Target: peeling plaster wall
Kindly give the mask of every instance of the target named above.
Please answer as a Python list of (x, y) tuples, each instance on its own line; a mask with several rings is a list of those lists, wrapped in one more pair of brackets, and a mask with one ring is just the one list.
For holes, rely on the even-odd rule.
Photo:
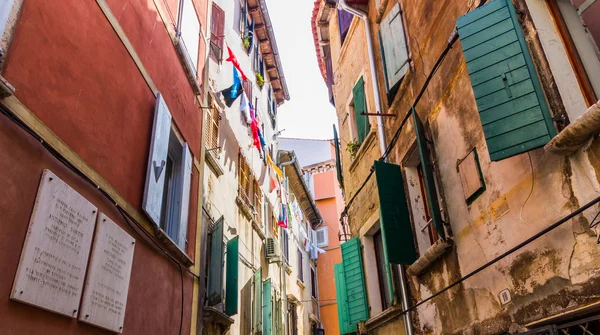
[[(450, 233), (455, 242), (455, 247), (418, 276), (409, 278), (413, 304), (430, 296), (575, 210), (600, 194), (600, 141), (595, 139), (588, 150), (568, 157), (558, 156), (539, 149), (497, 162), (491, 162), (459, 41), (451, 50), (434, 77), (416, 108), (430, 134), (436, 156), (434, 162), (446, 208)], [(514, 323), (522, 325), (600, 300), (600, 289), (597, 236), (588, 226), (599, 207), (596, 206), (421, 307), (412, 315), (417, 334), (502, 334)], [(398, 118), (384, 118), (388, 140), (393, 136), (422, 86), (426, 77), (446, 45), (457, 18), (468, 11), (468, 1), (433, 1), (401, 0), (409, 47), (412, 57), (411, 67), (400, 86), (399, 95), (388, 108), (387, 113), (396, 113)], [(553, 115), (575, 116), (585, 108), (581, 94), (573, 82), (574, 76), (542, 0), (515, 0), (520, 20)], [(346, 42), (349, 49), (340, 54), (337, 20), (334, 14), (330, 20), (330, 32), (335, 78), (335, 98), (343, 146), (350, 136), (345, 107), (350, 98), (354, 78), (362, 71), (367, 74), (368, 66), (362, 22), (353, 22)], [(468, 206), (465, 200), (456, 163), (472, 149), (476, 147), (487, 190)], [(346, 200), (352, 197), (365, 179), (373, 162), (380, 155), (375, 139), (356, 164), (347, 152), (343, 154)], [(356, 236), (379, 206), (374, 177), (366, 185), (349, 210), (349, 220), (352, 233)], [(414, 140), (413, 122), (408, 122), (401, 131), (398, 142), (389, 156), (390, 163), (402, 164)], [(499, 291), (509, 289), (512, 295), (512, 303), (502, 306), (499, 299)], [(375, 21), (376, 6), (370, 3), (369, 12), (371, 23)], [(378, 76), (383, 79), (381, 62), (376, 60)], [(371, 87), (366, 86), (367, 99), (372, 99)], [(397, 2), (389, 1), (386, 12)], [(369, 289), (369, 302), (375, 301)], [(399, 318), (391, 323), (402, 324)], [(375, 34), (379, 26), (373, 23)]]

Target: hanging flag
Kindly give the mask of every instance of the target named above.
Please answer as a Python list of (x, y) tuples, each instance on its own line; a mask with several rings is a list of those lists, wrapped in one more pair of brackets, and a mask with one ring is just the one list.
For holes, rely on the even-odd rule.
[(233, 72), (233, 82), (232, 86), (221, 91), (221, 93), (224, 97), (225, 103), (228, 107), (232, 106), (235, 100), (241, 95), (242, 91), (242, 87), (241, 82), (238, 71), (234, 67)]
[(251, 130), (252, 134), (253, 142), (260, 154), (261, 151), (261, 145), (259, 135), (259, 130), (258, 123), (256, 119), (253, 119), (251, 123)]
[(288, 228), (287, 214), (286, 213), (285, 204), (282, 204), (281, 207), (281, 211), (278, 222), (278, 226), (279, 226), (286, 229)]
[(250, 112), (250, 104), (246, 95), (246, 92), (241, 93), (242, 97), (240, 105), (240, 110), (245, 120), (248, 124), (251, 124), (252, 120)]
[(229, 57), (225, 60), (231, 62), (238, 71), (240, 72), (242, 80), (246, 81), (248, 79), (241, 68), (241, 66), (239, 62), (231, 50), (229, 46), (227, 46)]

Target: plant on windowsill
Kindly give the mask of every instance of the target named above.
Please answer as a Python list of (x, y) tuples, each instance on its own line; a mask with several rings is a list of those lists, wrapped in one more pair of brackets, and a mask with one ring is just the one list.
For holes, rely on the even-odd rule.
[(264, 80), (263, 76), (260, 73), (256, 73), (256, 82), (258, 86), (262, 89), (262, 88), (264, 84)]
[(249, 51), (251, 42), (251, 35), (247, 34), (242, 38), (243, 46), (247, 52)]
[(353, 159), (354, 159), (360, 147), (360, 143), (356, 140), (354, 140), (349, 142), (348, 142), (346, 147), (346, 151), (350, 153), (352, 158)]

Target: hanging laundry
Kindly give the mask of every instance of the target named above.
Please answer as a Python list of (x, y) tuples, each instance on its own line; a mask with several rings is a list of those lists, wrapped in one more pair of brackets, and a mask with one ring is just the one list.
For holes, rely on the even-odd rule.
[(283, 174), (280, 168), (275, 164), (269, 154), (267, 157), (267, 161), (271, 166), (276, 173), (280, 180), (280, 182), (283, 178)]
[(261, 146), (262, 147), (266, 147), (266, 142), (264, 138), (260, 129), (259, 127), (258, 132), (258, 134)]
[(232, 86), (221, 91), (221, 93), (223, 96), (227, 107), (231, 107), (235, 101), (242, 93), (242, 86), (240, 78), (238, 71), (234, 67), (233, 72), (233, 82)]
[(248, 80), (248, 79), (241, 68), (241, 66), (239, 62), (231, 50), (229, 46), (227, 46), (228, 53), (229, 55), (226, 61), (231, 62), (238, 71), (240, 72), (242, 80), (244, 81)]
[[(269, 169), (270, 185), (269, 192), (272, 192), (279, 187), (279, 181), (274, 171), (274, 169)], [(269, 156), (267, 153), (266, 157), (267, 161), (269, 160)]]
[(286, 229), (288, 228), (287, 214), (286, 213), (285, 204), (282, 204), (281, 206), (281, 210), (278, 222), (278, 226), (279, 226)]
[(252, 120), (250, 113), (250, 104), (247, 97), (245, 92), (243, 92), (241, 101), (240, 106), (240, 110), (245, 120), (248, 124), (251, 124)]
[(258, 149), (259, 153), (262, 152), (260, 140), (259, 135), (259, 131), (258, 122), (255, 120), (257, 119), (253, 119), (251, 123), (251, 130), (252, 134), (253, 142), (256, 148)]

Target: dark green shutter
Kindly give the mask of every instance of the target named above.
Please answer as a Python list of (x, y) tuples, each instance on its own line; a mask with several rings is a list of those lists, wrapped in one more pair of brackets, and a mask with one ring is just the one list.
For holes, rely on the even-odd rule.
[(342, 165), (340, 151), (340, 143), (336, 127), (333, 124), (334, 140), (335, 152), (336, 164), (337, 178), (341, 189), (343, 189), (343, 180)]
[(230, 316), (238, 314), (238, 296), (239, 292), (238, 287), (238, 275), (239, 253), (239, 237), (235, 237), (227, 243), (226, 287), (226, 293), (225, 310), (226, 314)]
[(367, 112), (366, 103), (366, 99), (364, 89), (364, 81), (362, 76), (353, 88), (353, 98), (355, 113), (356, 126), (359, 144), (360, 143), (362, 144), (370, 130), (370, 126), (368, 116), (364, 115), (360, 115)]
[[(408, 204), (407, 203), (402, 175), (400, 167), (397, 165), (376, 161), (374, 165), (380, 204), (380, 224), (384, 249), (384, 256), (388, 263), (392, 263), (408, 265), (412, 264), (417, 258), (417, 253), (414, 242), (413, 233), (410, 221)], [(391, 269), (388, 269), (388, 277), (391, 283)]]
[(223, 254), (224, 250), (223, 245), (223, 227), (224, 219), (222, 215), (216, 222), (213, 227), (210, 238), (211, 243), (210, 256), (209, 276), (208, 281), (208, 302), (209, 306), (213, 306), (222, 302), (223, 298)]
[(262, 335), (272, 335), (272, 300), (271, 279), (267, 279), (263, 285), (263, 331)]
[(358, 323), (369, 319), (369, 309), (366, 292), (365, 278), (361, 251), (362, 247), (358, 238), (354, 238), (341, 245), (344, 274), (344, 278), (348, 316), (347, 319), (349, 332), (356, 332)]
[(261, 332), (262, 328), (262, 323), (263, 317), (262, 313), (263, 309), (263, 292), (262, 269), (260, 268), (254, 273), (254, 301), (253, 310), (254, 308), (253, 315), (253, 328), (255, 333)]
[(491, 160), (498, 161), (545, 145), (556, 133), (537, 74), (513, 5), (510, 0), (495, 0), (457, 19), (457, 26), (487, 144)]
[(353, 330), (348, 319), (349, 315), (348, 308), (347, 294), (344, 273), (344, 267), (343, 262), (334, 265), (334, 276), (336, 288), (336, 300), (338, 308), (338, 321), (341, 334), (345, 334), (349, 333), (356, 332), (356, 328)]
[(425, 185), (432, 223), (440, 238), (445, 238), (445, 233), (438, 199), (434, 173), (426, 138), (423, 124), (415, 110), (413, 108), (412, 110), (414, 121), (416, 137), (416, 140), (419, 152), (421, 165), (424, 177)]

